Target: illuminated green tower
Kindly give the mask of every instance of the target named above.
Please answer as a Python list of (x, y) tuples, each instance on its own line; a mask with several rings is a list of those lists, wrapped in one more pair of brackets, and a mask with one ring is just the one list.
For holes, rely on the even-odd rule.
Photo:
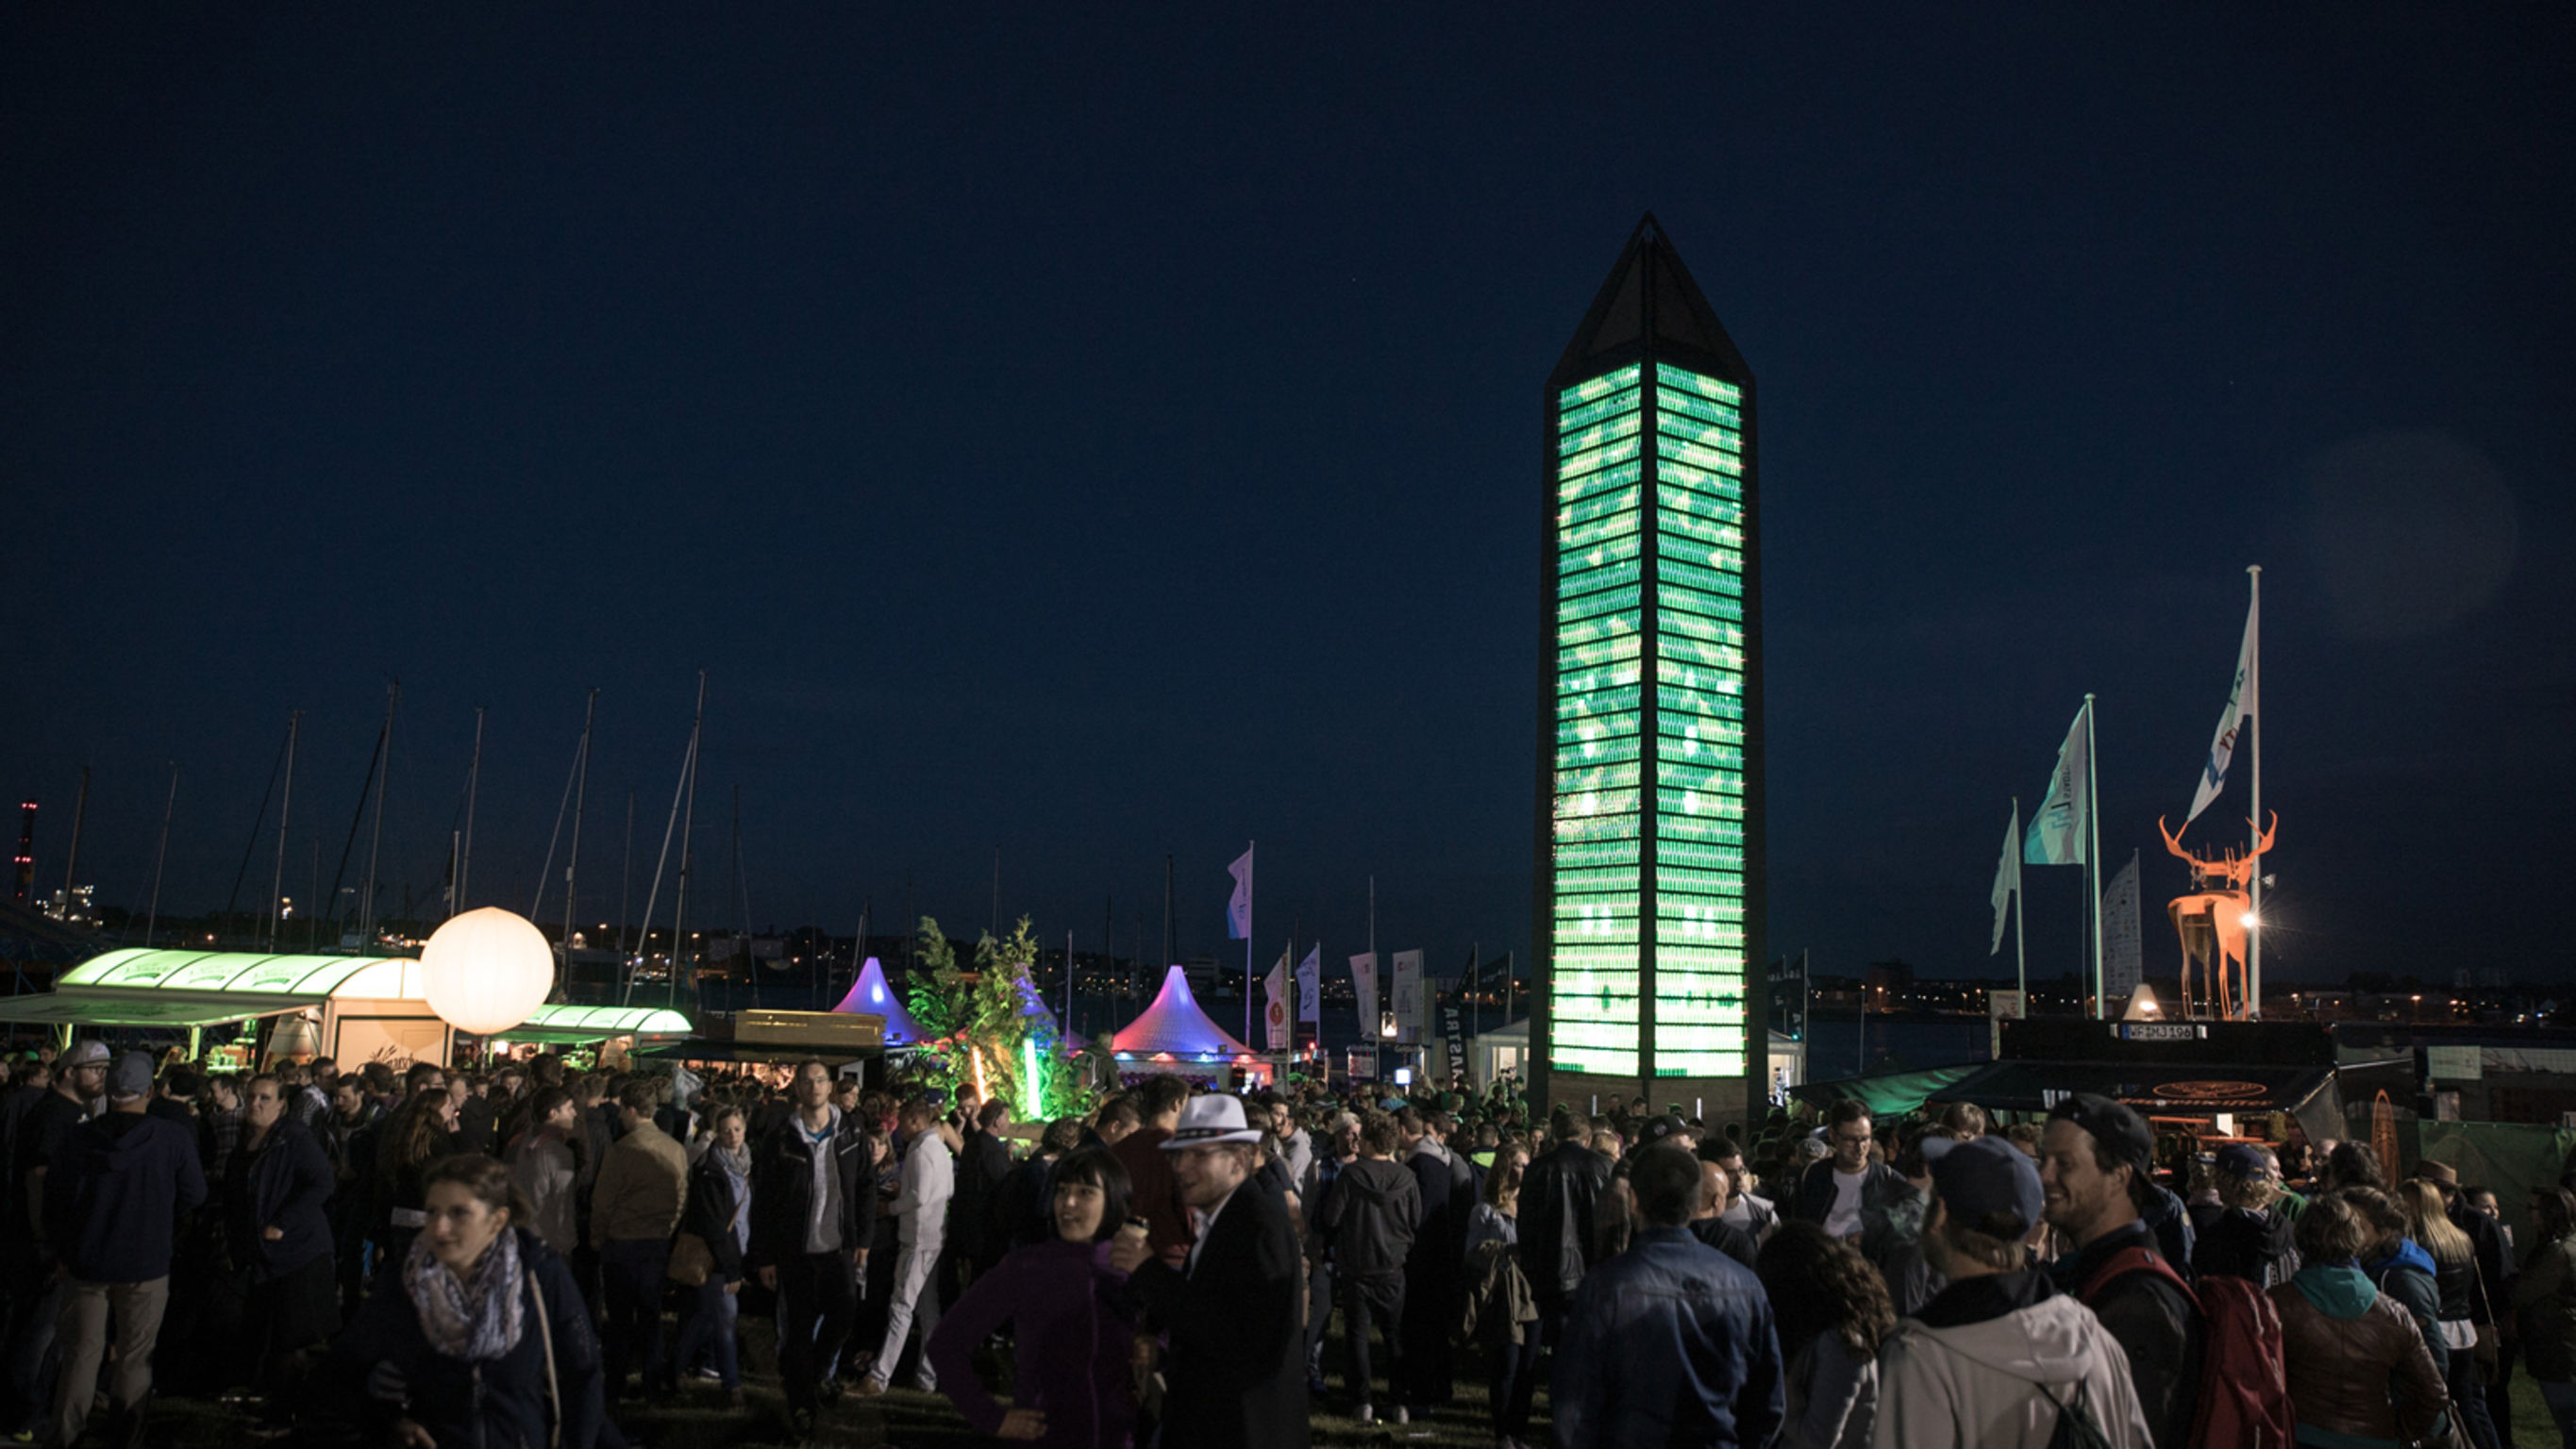
[(1766, 1088), (1760, 635), (1754, 376), (1651, 215), (1641, 221), (1548, 381), (1545, 410), (1545, 493), (1534, 940), (1539, 972), (1531, 1027), (1537, 1100), (1577, 1104), (1646, 1095), (1658, 1111), (1676, 1102), (1716, 1119), (1761, 1103)]

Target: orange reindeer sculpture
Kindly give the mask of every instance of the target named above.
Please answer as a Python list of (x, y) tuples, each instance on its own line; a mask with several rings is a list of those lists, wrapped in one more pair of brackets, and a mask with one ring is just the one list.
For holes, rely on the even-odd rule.
[[(2183, 944), (2182, 976), (2183, 1013), (2186, 1017), (2209, 1016), (2228, 1020), (2245, 1019), (2250, 1013), (2245, 963), (2249, 888), (2256, 858), (2270, 849), (2277, 831), (2277, 812), (2272, 812), (2270, 825), (2244, 856), (2230, 846), (2215, 859), (2203, 859), (2187, 851), (2159, 817), (2159, 830), (2171, 854), (2192, 865), (2193, 893), (2172, 899), (2167, 910)], [(2193, 991), (2193, 963), (2201, 965), (2203, 991)]]

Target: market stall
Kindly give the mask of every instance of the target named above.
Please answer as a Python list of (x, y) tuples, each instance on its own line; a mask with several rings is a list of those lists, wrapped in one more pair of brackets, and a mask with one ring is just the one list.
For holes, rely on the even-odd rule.
[(420, 961), (404, 958), (124, 949), (94, 957), (61, 973), (53, 991), (4, 999), (0, 1020), (51, 1025), (68, 1034), (71, 1029), (148, 1028), (202, 1032), (205, 1028), (292, 1017), (306, 1025), (288, 1026), (281, 1035), (301, 1048), (349, 1064), (379, 1059), (398, 1064), (448, 1061), (453, 1033), (428, 1005)]
[(1274, 1064), (1219, 1027), (1196, 1003), (1182, 966), (1170, 966), (1160, 992), (1146, 1010), (1112, 1036), (1114, 1058), (1121, 1077), (1167, 1073), (1197, 1080), (1223, 1082), (1236, 1072), (1266, 1087), (1274, 1079)]

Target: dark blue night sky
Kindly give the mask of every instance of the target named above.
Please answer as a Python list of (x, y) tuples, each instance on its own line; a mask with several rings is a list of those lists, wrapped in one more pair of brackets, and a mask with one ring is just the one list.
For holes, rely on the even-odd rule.
[[(82, 872), (110, 903), (142, 904), (171, 760), (183, 771), (164, 909), (223, 905), (291, 708), (307, 710), (289, 881), (337, 859), (391, 677), (402, 681), (387, 837), (390, 904), (438, 885), (478, 704), (490, 710), (473, 903), (527, 907), (590, 685), (601, 687), (582, 914), (612, 915), (628, 791), (636, 796), (637, 911), (679, 767), (697, 668), (711, 677), (699, 839), (716, 922), (737, 785), (753, 924), (853, 926), (863, 897), (980, 930), (999, 844), (1004, 910), (1098, 947), (1105, 899), (1159, 951), (1163, 857), (1177, 855), (1184, 951), (1221, 952), (1225, 863), (1257, 836), (1264, 965), (1296, 921), (1334, 956), (1363, 948), (1372, 874), (1381, 949), (1527, 945), (1543, 379), (1642, 211), (1655, 211), (1761, 379), (1773, 945), (1835, 970), (1894, 955), (1938, 971), (1985, 969), (1988, 883), (2010, 796), (2036, 799), (2083, 692), (2099, 693), (2106, 856), (2146, 849), (2150, 971), (2175, 952), (2157, 904), (2184, 884), (2154, 825), (2184, 811), (2235, 660), (2248, 562), (2265, 565), (2265, 796), (2282, 818), (2268, 976), (2572, 974), (2576, 707), (2576, 352), (2576, 25), (2562, 6), (2215, 7), (2075, 16), (1874, 7), (1792, 22), (1712, 6), (1302, 10), (1277, 16), (1033, 8), (234, 8), (14, 6), (0, 22), (1, 787), (43, 802), (39, 885), (56, 886), (79, 768), (96, 768)], [(2066, 871), (2033, 872), (2033, 972), (2074, 965), (2078, 889)]]

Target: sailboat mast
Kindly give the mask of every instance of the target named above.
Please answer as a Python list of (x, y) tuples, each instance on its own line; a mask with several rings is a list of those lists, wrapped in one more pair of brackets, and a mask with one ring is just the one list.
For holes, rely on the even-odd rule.
[(66, 867), (66, 881), (62, 895), (63, 917), (67, 923), (72, 920), (74, 911), (74, 889), (79, 847), (85, 819), (86, 803), (93, 768), (84, 764), (77, 794)]
[(572, 943), (577, 911), (577, 870), (586, 795), (587, 770), (592, 741), (598, 688), (594, 686), (588, 692), (585, 708), (585, 723), (577, 756), (575, 797), (573, 811), (573, 830), (567, 864), (564, 900), (565, 921), (562, 936), (562, 986), (569, 987)]
[(666, 985), (666, 1006), (676, 1005), (676, 985), (682, 953), (686, 951), (685, 914), (692, 877), (694, 802), (699, 772), (706, 679), (703, 668), (699, 673), (698, 687), (686, 781), (686, 805), (683, 817), (674, 922), (674, 969)]
[(475, 738), (469, 765), (469, 776), (461, 845), (457, 865), (455, 887), (451, 902), (451, 915), (461, 913), (466, 907), (473, 838), (475, 808), (485, 721), (485, 708), (477, 707), (475, 711)]
[(625, 959), (631, 890), (632, 845), (635, 813), (635, 792), (630, 788), (627, 808), (623, 858), (621, 868), (621, 887), (618, 917), (618, 937), (620, 960)]
[(375, 937), (374, 907), (378, 876), (386, 783), (390, 773), (391, 735), (394, 726), (399, 696), (399, 681), (389, 682), (387, 711), (380, 746), (383, 759), (375, 780), (374, 822), (371, 833), (371, 844), (359, 921), (360, 951), (370, 951)]
[(175, 794), (178, 781), (178, 767), (172, 762), (171, 782), (165, 807), (165, 815), (156, 857), (153, 891), (143, 941), (144, 948), (149, 950), (157, 921), (157, 908), (166, 857), (166, 852), (175, 804)]
[[(2249, 823), (2249, 862), (2262, 842), (2262, 775), (2260, 743), (2262, 728), (2262, 702), (2259, 689), (2259, 593), (2261, 566), (2248, 567), (2250, 579), (2249, 634), (2250, 644), (2245, 692), (2253, 700), (2252, 723), (2251, 807)], [(2250, 904), (2256, 927), (2247, 940), (2247, 1001), (2249, 1018), (2261, 1018), (2262, 986), (2262, 938), (2269, 926), (2261, 912), (2263, 889), (2262, 867), (2258, 863), (2249, 868)]]
[(678, 822), (682, 798), (695, 761), (697, 741), (693, 730), (684, 758), (680, 779), (675, 785), (675, 793), (653, 879), (648, 891), (647, 905), (641, 921), (642, 930), (634, 954), (627, 963), (624, 982), (621, 988), (620, 1005), (630, 1004), (633, 984), (633, 968), (650, 955), (650, 922), (658, 900), (659, 886), (668, 863), (672, 834)]
[(302, 710), (291, 711), (277, 847), (269, 913), (268, 949), (273, 953), (276, 949), (282, 900), (283, 878), (291, 805), (294, 765)]

